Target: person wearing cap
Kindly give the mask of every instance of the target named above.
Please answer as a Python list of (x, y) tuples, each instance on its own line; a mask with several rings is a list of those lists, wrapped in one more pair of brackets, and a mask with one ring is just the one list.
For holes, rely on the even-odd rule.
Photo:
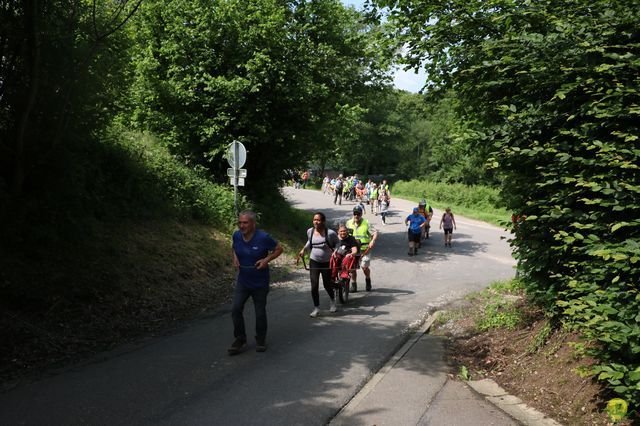
[[(363, 216), (363, 210), (357, 205), (353, 210), (353, 218), (347, 221), (346, 225), (353, 235), (361, 244), (361, 252), (359, 264), (365, 276), (366, 290), (371, 292), (372, 286), (371, 282), (370, 257), (369, 252), (374, 248), (378, 233)], [(357, 292), (357, 271), (352, 271), (352, 292)]]
[(418, 207), (414, 207), (412, 214), (408, 216), (405, 220), (405, 225), (408, 225), (408, 232), (409, 250), (408, 255), (412, 256), (417, 254), (418, 246), (420, 242), (422, 231), (425, 226), (427, 222), (424, 216), (420, 212)]

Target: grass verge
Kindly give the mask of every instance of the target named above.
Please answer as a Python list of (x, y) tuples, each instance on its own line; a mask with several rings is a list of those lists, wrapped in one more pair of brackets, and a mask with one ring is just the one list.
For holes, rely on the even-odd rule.
[(510, 219), (510, 214), (506, 209), (498, 207), (500, 202), (499, 193), (496, 189), (485, 186), (469, 186), (461, 184), (450, 184), (416, 180), (409, 181), (397, 181), (391, 188), (392, 195), (417, 202), (424, 198), (434, 207), (440, 209), (450, 207), (455, 214), (486, 222), (503, 227)]

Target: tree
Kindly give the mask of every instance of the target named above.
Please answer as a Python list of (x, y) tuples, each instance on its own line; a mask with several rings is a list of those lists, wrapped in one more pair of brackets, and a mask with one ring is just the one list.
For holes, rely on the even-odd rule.
[(619, 1), (512, 2), (502, 1), (468, 3), (428, 2), (415, 0), (379, 1), (376, 5), (393, 7), (389, 17), (397, 26), (395, 42), (409, 47), (408, 61), (427, 64), (430, 91), (454, 90), (460, 99), (459, 112), (475, 133), (476, 147), (493, 153), (493, 165), (501, 177), (504, 203), (519, 217), (512, 242), (530, 293), (550, 311), (579, 329), (594, 342), (590, 353), (602, 360), (593, 373), (636, 405), (640, 405), (640, 363), (640, 326), (638, 293), (640, 248), (639, 162), (638, 117), (640, 72), (639, 4)]
[(133, 115), (133, 122), (163, 136), (176, 154), (193, 164), (205, 164), (219, 181), (225, 179), (223, 153), (228, 143), (235, 139), (242, 141), (249, 150), (247, 166), (250, 187), (274, 186), (281, 180), (283, 170), (303, 166), (317, 147), (333, 146), (333, 136), (328, 126), (338, 130), (347, 126), (352, 94), (382, 78), (378, 56), (370, 48), (367, 28), (359, 22), (359, 15), (334, 0), (304, 1), (261, 0), (253, 2), (221, 0), (213, 1), (168, 1), (156, 0), (146, 4), (136, 24), (135, 34), (138, 47), (135, 59), (137, 70), (132, 96), (136, 104)]
[(126, 42), (119, 30), (137, 9), (141, 0), (129, 1), (94, 0), (90, 2), (75, 0), (64, 4), (50, 1), (29, 0), (22, 2), (0, 2), (0, 18), (3, 24), (0, 34), (0, 132), (0, 181), (16, 196), (22, 196), (25, 185), (36, 192), (44, 175), (50, 178), (61, 151), (65, 151), (68, 141), (81, 139), (104, 123), (108, 115), (104, 112), (118, 100), (117, 90), (122, 87), (122, 55)]

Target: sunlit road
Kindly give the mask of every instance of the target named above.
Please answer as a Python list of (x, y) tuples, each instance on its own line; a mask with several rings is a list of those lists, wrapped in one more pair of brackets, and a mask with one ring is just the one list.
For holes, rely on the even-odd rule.
[[(286, 424), (319, 425), (327, 423), (403, 342), (412, 325), (418, 324), (429, 310), (487, 285), (492, 281), (513, 276), (514, 270), (507, 243), (499, 237), (506, 235), (498, 228), (458, 217), (452, 248), (444, 248), (441, 231), (432, 229), (432, 235), (415, 258), (407, 256), (406, 229), (402, 222), (414, 204), (393, 198), (388, 225), (383, 227), (378, 217), (365, 215), (381, 233), (372, 261), (373, 291), (353, 293), (348, 305), (334, 314), (328, 313), (328, 297), (321, 292), (322, 315), (314, 319), (308, 316), (312, 306), (307, 273), (300, 271), (289, 282), (278, 284), (269, 295), (268, 312), (269, 317), (268, 352), (256, 353), (253, 349), (234, 357), (227, 356), (226, 349), (233, 339), (230, 315), (226, 310), (192, 324), (173, 335), (104, 355), (95, 360), (0, 395), (0, 425), (32, 424), (164, 424), (171, 425)], [(330, 197), (319, 192), (286, 188), (285, 193), (295, 207), (311, 211), (322, 210), (332, 221), (349, 217), (354, 203), (334, 206)], [(252, 307), (249, 302), (246, 310), (249, 329), (253, 327)]]
[[(415, 203), (399, 199), (393, 199), (390, 208), (390, 214), (387, 218), (387, 225), (383, 225), (379, 217), (371, 214), (368, 206), (365, 216), (380, 233), (378, 244), (373, 252), (372, 269), (373, 285), (378, 289), (371, 297), (389, 296), (392, 303), (381, 303), (375, 310), (395, 308), (389, 319), (398, 320), (403, 319), (400, 312), (404, 311), (408, 316), (407, 320), (415, 319), (427, 307), (441, 304), (460, 297), (468, 292), (485, 288), (491, 281), (513, 277), (515, 263), (506, 239), (509, 235), (498, 227), (456, 216), (457, 228), (454, 232), (452, 248), (444, 247), (443, 232), (437, 228), (443, 212), (435, 210), (429, 240), (425, 241), (416, 257), (408, 257), (407, 229), (403, 221), (410, 214)], [(335, 206), (330, 196), (314, 191), (286, 188), (284, 193), (295, 207), (303, 210), (324, 212), (332, 224), (350, 219), (354, 203), (346, 202)]]

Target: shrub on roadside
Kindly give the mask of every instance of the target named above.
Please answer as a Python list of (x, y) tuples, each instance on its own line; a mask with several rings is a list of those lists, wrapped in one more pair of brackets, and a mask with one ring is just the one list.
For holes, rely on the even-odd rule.
[[(179, 215), (192, 217), (204, 223), (215, 225), (226, 230), (235, 225), (234, 197), (233, 192), (230, 188), (213, 183), (206, 178), (204, 167), (191, 168), (182, 163), (174, 156), (156, 139), (152, 135), (135, 132), (120, 132), (108, 138), (114, 149), (124, 150), (127, 156), (138, 163), (139, 173), (129, 173), (127, 179), (128, 185), (134, 187), (128, 194), (132, 197), (151, 192), (158, 198), (158, 203), (169, 201), (172, 209)], [(242, 194), (239, 198), (239, 210), (249, 207), (250, 203)]]

